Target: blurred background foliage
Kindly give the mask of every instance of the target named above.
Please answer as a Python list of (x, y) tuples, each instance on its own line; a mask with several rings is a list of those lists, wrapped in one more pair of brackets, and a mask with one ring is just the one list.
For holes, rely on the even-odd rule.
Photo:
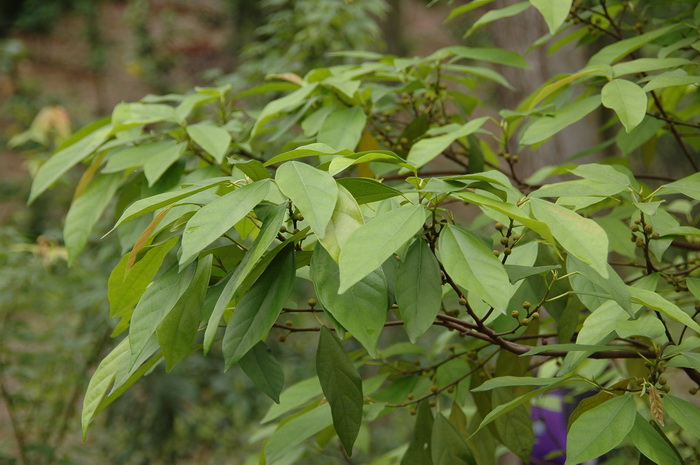
[[(426, 1), (376, 0), (204, 0), (192, 3), (182, 0), (26, 0), (0, 2), (0, 201), (0, 464), (114, 464), (255, 463), (259, 444), (254, 443), (257, 423), (272, 402), (260, 394), (238, 369), (223, 374), (221, 354), (188, 358), (167, 375), (158, 367), (99, 417), (86, 444), (79, 437), (79, 406), (89, 378), (98, 361), (114, 346), (106, 296), (106, 277), (120, 256), (116, 242), (102, 241), (95, 235), (75, 266), (67, 267), (60, 228), (80, 173), (71, 171), (51, 194), (26, 207), (32, 172), (72, 130), (108, 113), (117, 102), (139, 99), (145, 94), (183, 91), (193, 86), (227, 82), (239, 87), (262, 81), (267, 73), (302, 72), (327, 63), (329, 51), (368, 50), (401, 54), (424, 54), (458, 41), (463, 29), (459, 23), (441, 24), (450, 7), (443, 3), (426, 10)], [(296, 372), (286, 374), (288, 385), (305, 378), (314, 371), (304, 345), (289, 341), (284, 355)], [(387, 427), (386, 448), (399, 444), (408, 430), (404, 424)], [(320, 457), (318, 464), (334, 459)]]

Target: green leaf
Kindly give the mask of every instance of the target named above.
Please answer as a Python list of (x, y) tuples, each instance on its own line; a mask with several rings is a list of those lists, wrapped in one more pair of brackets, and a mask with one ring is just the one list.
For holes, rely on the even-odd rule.
[(512, 294), (512, 287), (505, 269), (501, 263), (483, 241), (474, 234), (452, 225), (448, 225), (441, 230), (438, 246), (441, 261), (448, 275), (452, 277), (457, 284), (471, 293), (475, 294), (501, 313), (505, 313)]
[(441, 308), (442, 294), (439, 263), (426, 242), (418, 238), (409, 248), (399, 264), (397, 271), (395, 293), (408, 338), (413, 342), (431, 326)]
[(567, 437), (567, 465), (573, 465), (600, 457), (614, 448), (621, 442), (634, 426), (636, 415), (635, 403), (632, 395), (621, 395), (607, 401), (583, 413), (572, 424)]
[(665, 412), (684, 430), (696, 438), (700, 438), (700, 409), (696, 406), (680, 398), (668, 394), (663, 397), (663, 401)]
[(397, 196), (402, 195), (402, 192), (392, 187), (370, 178), (341, 178), (336, 181), (348, 190), (355, 198), (359, 205), (383, 200)]
[(338, 196), (334, 210), (323, 237), (319, 241), (337, 263), (341, 250), (348, 238), (353, 232), (364, 224), (364, 219), (359, 207), (354, 197), (341, 185), (338, 186)]
[(193, 125), (187, 126), (187, 133), (191, 139), (215, 159), (217, 163), (221, 163), (231, 143), (231, 135), (224, 129), (208, 123), (200, 123)]
[(642, 89), (646, 92), (650, 92), (654, 90), (676, 86), (700, 85), (700, 76), (686, 75), (673, 75), (661, 74), (651, 78)]
[[(507, 417), (500, 417), (494, 421), (495, 428), (501, 441), (508, 449), (519, 457), (525, 462), (529, 461), (532, 454), (535, 438), (529, 406), (521, 405), (510, 411)], [(497, 388), (492, 391), (492, 405), (501, 405), (509, 402), (515, 399), (515, 394), (510, 390), (506, 388)]]
[(232, 228), (249, 213), (258, 204), (264, 199), (269, 191), (270, 185), (270, 180), (262, 180), (244, 186), (224, 195), (205, 205), (194, 214), (187, 223), (182, 236), (181, 254), (179, 260), (181, 266), (188, 263), (196, 257), (198, 253)]
[(144, 292), (155, 276), (167, 254), (178, 241), (178, 237), (173, 237), (166, 242), (150, 248), (141, 259), (135, 262), (133, 266), (127, 270), (127, 265), (129, 254), (125, 255), (111, 272), (108, 282), (108, 298), (110, 305), (110, 316), (116, 318), (137, 304)]
[(582, 99), (574, 103), (555, 111), (552, 116), (543, 116), (539, 117), (522, 132), (520, 143), (524, 145), (532, 145), (544, 141), (558, 133), (565, 128), (580, 120), (598, 108), (601, 103), (601, 98), (598, 94)]
[(252, 348), (259, 342), (264, 339), (279, 315), (284, 304), (291, 293), (296, 275), (295, 256), (293, 247), (288, 244), (273, 260), (258, 279), (243, 296), (236, 306), (227, 326), (222, 343), (226, 369), (230, 369)]
[[(616, 78), (624, 75), (631, 74), (645, 73), (651, 71), (673, 68), (690, 64), (689, 60), (682, 58), (641, 58), (624, 62), (612, 66), (613, 74)], [(694, 80), (690, 81), (691, 84), (700, 81), (700, 77), (694, 77)], [(686, 80), (680, 80), (681, 83), (688, 81)], [(649, 90), (645, 88), (645, 92)]]
[(523, 279), (536, 275), (542, 275), (549, 272), (549, 271), (561, 269), (561, 265), (532, 266), (511, 265), (505, 264), (504, 266), (512, 285)]
[(659, 195), (681, 194), (694, 199), (695, 200), (700, 200), (700, 173), (696, 173), (679, 180), (665, 185), (660, 188), (658, 192)]
[(518, 376), (498, 376), (500, 377), (493, 378), (486, 381), (477, 387), (472, 389), (472, 392), (481, 392), (503, 387), (526, 386), (547, 386), (561, 380), (561, 378), (542, 378)]
[(628, 338), (635, 336), (640, 336), (654, 339), (663, 336), (665, 332), (665, 329), (661, 321), (653, 315), (647, 314), (640, 317), (634, 320), (618, 321), (615, 325), (615, 330), (619, 337)]
[(112, 122), (115, 132), (125, 130), (133, 127), (165, 121), (177, 122), (177, 116), (174, 107), (168, 105), (160, 104), (130, 103), (121, 103), (116, 105), (112, 113)]
[(259, 342), (240, 359), (239, 365), (245, 373), (254, 383), (259, 389), (278, 404), (280, 403), (280, 394), (284, 385), (284, 374), (280, 365), (264, 342)]
[(348, 149), (354, 151), (359, 142), (366, 123), (366, 115), (361, 107), (350, 107), (333, 113), (326, 119), (321, 127), (317, 137), (317, 141), (340, 150)]
[(179, 273), (176, 263), (158, 277), (146, 290), (136, 306), (133, 313), (129, 332), (132, 360), (132, 366), (146, 346), (149, 340), (168, 313), (172, 310), (188, 288), (193, 279), (194, 273), (194, 266), (189, 266)]
[(635, 287), (631, 287), (632, 297), (633, 302), (644, 305), (669, 317), (683, 324), (700, 335), (700, 326), (686, 313), (677, 306), (655, 292)]
[(252, 130), (250, 138), (253, 139), (260, 135), (264, 126), (271, 120), (281, 113), (292, 109), (301, 104), (316, 88), (318, 84), (314, 83), (310, 85), (306, 85), (283, 97), (272, 101), (265, 106), (261, 112)]
[(373, 271), (381, 266), (387, 258), (415, 235), (423, 226), (426, 216), (426, 211), (422, 206), (406, 205), (379, 215), (369, 221), (353, 232), (346, 241), (341, 251), (339, 259), (340, 275), (340, 285), (338, 292), (343, 293)]
[(280, 204), (272, 209), (263, 220), (263, 225), (255, 241), (248, 251), (239, 265), (231, 275), (221, 293), (209, 318), (205, 332), (203, 348), (205, 355), (209, 351), (216, 335), (220, 321), (233, 296), (238, 290), (269, 246), (274, 240), (284, 219), (286, 211), (286, 204)]
[(490, 117), (481, 117), (472, 120), (455, 130), (443, 135), (431, 138), (426, 138), (419, 141), (412, 146), (407, 157), (408, 162), (419, 168), (423, 166), (438, 156), (459, 138), (467, 136), (477, 131)]
[[(604, 278), (591, 267), (571, 254), (567, 257), (566, 266), (568, 273), (577, 273), (569, 278), (574, 291), (583, 295), (578, 295), (582, 302), (592, 310), (596, 308), (606, 300), (612, 299), (631, 316), (634, 316), (631, 303), (631, 292), (629, 288), (618, 274), (608, 264), (606, 267), (608, 274), (608, 279)], [(596, 295), (585, 295), (588, 292)], [(599, 305), (591, 305), (594, 301)]]
[(377, 342), (386, 320), (388, 305), (388, 288), (383, 270), (379, 267), (342, 294), (338, 294), (339, 276), (339, 267), (323, 247), (316, 246), (312, 256), (310, 274), (318, 299), (326, 310), (365, 347), (372, 357), (376, 356)]
[(66, 217), (63, 233), (65, 245), (69, 256), (69, 263), (72, 264), (88, 242), (89, 236), (93, 228), (112, 199), (122, 179), (121, 174), (97, 175), (86, 189), (71, 205)]
[(212, 178), (195, 184), (189, 187), (167, 192), (138, 200), (132, 204), (124, 211), (112, 230), (116, 229), (120, 225), (125, 222), (167, 206), (200, 192), (230, 181), (230, 178), (224, 177)]
[(281, 165), (277, 170), (275, 179), (282, 193), (291, 199), (294, 204), (300, 211), (316, 235), (322, 239), (334, 210), (338, 195), (338, 187), (332, 176), (307, 164), (293, 161)]
[(530, 7), (530, 1), (525, 1), (510, 5), (504, 8), (490, 10), (480, 17), (464, 35), (464, 39), (469, 36), (478, 29), (490, 23), (501, 19), (518, 15)]
[(349, 150), (339, 150), (325, 144), (317, 143), (299, 146), (295, 149), (278, 155), (265, 162), (264, 165), (268, 166), (290, 160), (313, 156), (332, 155), (351, 155), (353, 152)]
[(112, 130), (112, 126), (108, 125), (99, 128), (85, 137), (55, 153), (40, 167), (33, 180), (30, 194), (28, 202), (31, 203), (55, 182), (60, 177), (81, 161), (96, 151), (107, 139), (110, 135)]
[(645, 92), (636, 84), (630, 81), (621, 79), (614, 79), (606, 84), (602, 89), (601, 94), (601, 99), (603, 106), (614, 110), (620, 120), (628, 133), (643, 121), (645, 116), (647, 105), (647, 97)]
[(300, 415), (281, 425), (272, 435), (265, 446), (265, 463), (270, 464), (284, 457), (292, 450), (301, 444), (302, 442), (332, 425), (332, 418), (330, 408), (328, 404), (323, 404), (311, 410)]
[(532, 198), (530, 202), (535, 217), (548, 225), (553, 235), (562, 247), (568, 252), (591, 267), (604, 278), (608, 278), (608, 267), (607, 263), (608, 249), (608, 238), (604, 230), (592, 220), (585, 218), (570, 210), (540, 199)]
[(235, 169), (237, 168), (254, 181), (258, 181), (272, 177), (269, 172), (265, 167), (262, 162), (255, 160), (236, 160), (229, 157), (228, 159)]
[(184, 143), (173, 145), (162, 150), (151, 154), (149, 158), (144, 165), (144, 174), (148, 182), (149, 187), (154, 185), (169, 168), (184, 154), (188, 144)]
[(636, 448), (645, 456), (651, 460), (656, 464), (673, 465), (682, 465), (683, 463), (677, 452), (663, 432), (653, 426), (637, 412), (634, 425), (629, 434)]
[(412, 438), (402, 459), (400, 465), (433, 465), (432, 460), (431, 444), (432, 440), (432, 431), (434, 423), (432, 412), (428, 402), (424, 401), (419, 404)]
[(196, 272), (189, 286), (170, 312), (165, 316), (156, 331), (159, 345), (162, 349), (166, 364), (166, 371), (171, 371), (174, 365), (192, 352), (201, 319), (202, 312), (211, 274), (213, 255), (208, 255), (198, 262)]
[(588, 63), (588, 67), (597, 66), (610, 65), (615, 62), (626, 56), (630, 53), (640, 48), (644, 45), (657, 39), (677, 29), (681, 25), (677, 24), (668, 25), (634, 37), (616, 42), (601, 49), (595, 54), (591, 58)]
[(92, 376), (89, 383), (84, 397), (81, 418), (83, 440), (85, 440), (89, 426), (97, 411), (102, 401), (113, 382), (117, 370), (121, 365), (129, 362), (130, 352), (129, 339), (125, 338), (101, 361)]
[(477, 465), (464, 437), (459, 432), (442, 414), (437, 414), (434, 421), (431, 439), (431, 452), (433, 465)]
[(273, 404), (260, 422), (264, 424), (303, 406), (308, 402), (317, 397), (321, 396), (322, 390), (317, 375), (297, 383), (289, 387), (282, 392), (280, 396), (280, 400), (279, 404)]
[(530, 3), (541, 13), (547, 24), (551, 34), (554, 35), (567, 18), (569, 14), (573, 0), (530, 0)]
[(519, 54), (510, 50), (499, 48), (489, 48), (458, 46), (450, 46), (439, 50), (433, 55), (446, 56), (444, 57), (453, 56), (459, 59), (466, 59), (490, 62), (504, 65), (508, 65), (523, 68), (529, 68), (523, 57)]
[(352, 456), (352, 448), (360, 429), (364, 399), (362, 389), (362, 381), (357, 371), (350, 360), (337, 336), (324, 326), (321, 330), (316, 358), (316, 369), (323, 392), (327, 399), (331, 409), (335, 429), (347, 454)]

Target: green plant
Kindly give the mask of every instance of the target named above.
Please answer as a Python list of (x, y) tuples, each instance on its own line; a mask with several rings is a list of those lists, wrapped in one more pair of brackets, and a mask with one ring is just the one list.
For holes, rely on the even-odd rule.
[[(360, 64), (317, 68), (301, 76), (291, 74), (232, 95), (227, 86), (118, 104), (112, 115), (77, 132), (38, 170), (29, 199), (34, 200), (77, 163), (88, 165), (66, 219), (64, 237), (71, 261), (82, 251), (92, 228), (111, 200), (116, 198), (116, 234), (125, 253), (107, 283), (111, 316), (120, 319), (113, 334), (123, 337), (94, 373), (84, 400), (82, 416), (84, 434), (95, 415), (163, 361), (167, 371), (191, 353), (221, 345), (226, 369), (238, 365), (274, 402), (257, 437), (266, 439), (260, 461), (285, 464), (315, 456), (366, 463), (494, 464), (500, 443), (527, 462), (535, 441), (529, 407), (554, 404), (558, 391), (593, 394), (570, 415), (566, 450), (549, 450), (548, 461), (565, 454), (570, 465), (612, 453), (615, 461), (668, 464), (697, 462), (700, 410), (684, 398), (683, 383), (700, 384), (699, 263), (698, 223), (698, 52), (700, 9), (693, 1), (530, 1), (480, 15), (466, 35), (491, 22), (536, 6), (552, 31), (535, 44), (555, 50), (576, 40), (593, 51), (585, 68), (552, 78), (515, 108), (500, 110), (497, 116), (483, 116), (480, 89), (513, 86), (483, 62), (526, 68), (525, 58), (509, 50), (460, 46), (444, 48), (425, 58), (405, 58), (353, 51), (344, 55), (366, 60)], [(517, 170), (520, 156), (537, 156), (550, 139), (589, 114), (606, 118), (599, 131), (606, 142), (583, 152), (601, 154), (599, 163), (577, 164), (575, 156), (525, 177)], [(315, 376), (284, 389), (284, 370), (268, 348), (319, 332)], [(366, 433), (395, 417), (401, 423), (416, 414), (414, 439), (391, 437), (378, 444)], [(289, 92), (253, 111), (245, 99), (268, 92)], [(671, 175), (644, 172), (658, 154)], [(452, 18), (491, 2), (479, 0), (453, 9)], [(197, 107), (209, 108), (208, 117), (194, 118)]]

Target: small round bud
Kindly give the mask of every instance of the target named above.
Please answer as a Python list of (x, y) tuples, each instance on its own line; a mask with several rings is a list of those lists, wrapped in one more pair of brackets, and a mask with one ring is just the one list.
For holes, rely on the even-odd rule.
[(494, 227), (495, 227), (496, 230), (501, 231), (504, 229), (505, 229), (505, 225), (503, 223), (497, 222)]
[(467, 357), (472, 360), (475, 360), (477, 357), (477, 355), (475, 351), (470, 351), (467, 353)]
[(294, 228), (292, 232), (294, 234), (296, 234), (300, 232), (301, 231), (297, 228)]
[(300, 213), (298, 213), (295, 215), (295, 219), (298, 221), (302, 221), (304, 220), (304, 216)]
[(522, 303), (522, 307), (527, 310), (527, 309), (531, 308), (531, 303), (529, 301), (525, 301)]
[(404, 146), (402, 144), (398, 144), (394, 146), (395, 150), (400, 152), (404, 150)]
[(467, 304), (467, 300), (463, 297), (459, 299), (459, 304), (463, 306), (466, 306)]
[(697, 387), (690, 387), (688, 391), (690, 395), (696, 395), (698, 392), (699, 391)]
[(407, 399), (409, 400), (413, 400), (415, 396), (414, 393), (411, 392), (407, 394)]
[(658, 385), (659, 384), (663, 386), (667, 384), (667, 382), (666, 378), (662, 377), (659, 377), (658, 381)]
[(653, 232), (653, 227), (651, 225), (647, 224), (644, 227), (644, 232), (648, 234)]
[(408, 144), (409, 142), (408, 138), (404, 137), (401, 137), (399, 140), (400, 143), (403, 144)]
[(521, 320), (521, 324), (524, 326), (528, 326), (530, 322), (530, 319), (526, 318), (524, 318)]
[(504, 153), (503, 157), (505, 160), (509, 160), (511, 159), (511, 155), (508, 153)]
[(510, 240), (506, 237), (501, 237), (500, 240), (500, 244), (504, 245), (508, 245), (509, 241)]
[(436, 393), (439, 389), (439, 387), (438, 386), (433, 384), (430, 388), (431, 392)]
[(512, 158), (513, 163), (518, 163), (519, 161), (519, 156), (517, 155), (513, 155)]
[(538, 312), (533, 312), (531, 316), (531, 319), (538, 319), (540, 315), (539, 314)]
[(280, 227), (279, 231), (280, 233), (284, 233), (288, 231), (287, 230), (286, 225), (285, 227), (284, 225)]
[(630, 239), (632, 243), (636, 242), (637, 238), (638, 237), (634, 234), (632, 234)]
[(286, 337), (285, 335), (281, 335), (278, 339), (278, 340), (280, 343), (284, 343), (286, 341)]
[(640, 248), (644, 246), (644, 242), (642, 238), (641, 237), (637, 237), (635, 241), (635, 245)]
[(638, 218), (634, 220), (634, 223), (638, 225), (641, 224), (641, 219)]
[(429, 401), (429, 405), (430, 407), (434, 407), (436, 406), (436, 402), (434, 401)]
[(520, 315), (520, 312), (517, 310), (512, 310), (511, 315), (514, 318), (518, 319)]
[(661, 391), (665, 393), (669, 393), (671, 389), (670, 390), (670, 386), (666, 385), (664, 385), (661, 389)]
[(505, 249), (504, 247), (503, 253), (506, 255), (510, 255), (512, 253), (512, 249), (510, 247), (506, 247)]
[(292, 327), (293, 326), (293, 322), (290, 320), (288, 320), (283, 324), (288, 327)]
[(492, 252), (493, 252), (494, 256), (498, 257), (500, 255), (500, 251), (494, 249)]
[(513, 242), (515, 242), (519, 241), (522, 237), (522, 236), (518, 234), (515, 234), (511, 236), (511, 240), (512, 238)]
[(415, 409), (411, 409), (409, 412), (410, 415), (413, 416), (417, 415), (417, 411)]
[(307, 302), (307, 303), (311, 308), (315, 307), (317, 303), (316, 299), (312, 298), (310, 298)]
[(660, 238), (660, 234), (657, 232), (653, 232), (652, 234), (652, 238), (654, 239), (658, 239)]
[(383, 129), (385, 132), (389, 132), (393, 129), (392, 126), (388, 125), (385, 125), (383, 128)]
[(637, 224), (633, 224), (630, 229), (631, 229), (632, 232), (638, 232), (639, 230), (639, 226)]

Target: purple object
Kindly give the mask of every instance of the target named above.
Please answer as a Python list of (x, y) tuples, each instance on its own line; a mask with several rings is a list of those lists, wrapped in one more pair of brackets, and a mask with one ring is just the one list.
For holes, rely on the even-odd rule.
[[(564, 400), (564, 392), (556, 391), (549, 394), (551, 396), (555, 396), (561, 399), (562, 408), (558, 412), (541, 407), (533, 406), (531, 410), (531, 415), (535, 437), (535, 442), (531, 458), (531, 465), (564, 465), (565, 459), (568, 413)], [(557, 456), (555, 452), (562, 452)]]

